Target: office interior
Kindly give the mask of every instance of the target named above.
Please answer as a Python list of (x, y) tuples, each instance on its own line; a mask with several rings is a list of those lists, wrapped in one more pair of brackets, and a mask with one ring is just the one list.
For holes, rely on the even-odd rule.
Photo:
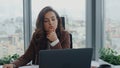
[(57, 10), (60, 15), (60, 16), (65, 18), (65, 30), (69, 31), (70, 34), (72, 34), (72, 47), (73, 49), (82, 48), (93, 48), (93, 56), (92, 60), (97, 61), (99, 61), (100, 57), (100, 50), (103, 48), (110, 48), (118, 52), (119, 55), (120, 53), (120, 45), (119, 47), (120, 41), (120, 18), (119, 20), (120, 14), (119, 16), (120, 8), (120, 1), (118, 0), (0, 0), (0, 58), (10, 55), (16, 54), (16, 53), (20, 55), (24, 54), (25, 50), (27, 49), (33, 33), (35, 29), (36, 18), (37, 18), (39, 12), (43, 7), (48, 6), (48, 5), (53, 7), (56, 11)]

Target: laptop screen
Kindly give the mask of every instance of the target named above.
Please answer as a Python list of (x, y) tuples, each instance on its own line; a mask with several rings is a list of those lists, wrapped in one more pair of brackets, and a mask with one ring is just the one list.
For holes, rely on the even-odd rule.
[(39, 53), (39, 68), (90, 68), (92, 56), (92, 48), (81, 48), (79, 49), (62, 49), (48, 50), (41, 50)]

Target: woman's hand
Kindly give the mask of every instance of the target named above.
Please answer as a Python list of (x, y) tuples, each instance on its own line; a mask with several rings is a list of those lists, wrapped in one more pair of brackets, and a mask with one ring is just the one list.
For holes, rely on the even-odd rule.
[(53, 42), (53, 41), (57, 40), (57, 36), (55, 32), (52, 32), (48, 34), (47, 37), (49, 40), (49, 41)]
[(52, 42), (58, 39), (57, 36), (57, 35), (54, 28), (50, 28), (49, 31), (48, 33), (47, 31), (47, 36), (48, 40)]
[(14, 64), (7, 64), (3, 65), (3, 68), (14, 68), (13, 65)]

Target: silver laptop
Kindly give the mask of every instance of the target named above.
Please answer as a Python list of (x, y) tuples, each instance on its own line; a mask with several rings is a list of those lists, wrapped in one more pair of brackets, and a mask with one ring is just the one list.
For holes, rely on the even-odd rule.
[(39, 55), (39, 68), (90, 68), (91, 66), (92, 53), (93, 49), (91, 48), (81, 48), (79, 49), (62, 49), (48, 50), (40, 50)]

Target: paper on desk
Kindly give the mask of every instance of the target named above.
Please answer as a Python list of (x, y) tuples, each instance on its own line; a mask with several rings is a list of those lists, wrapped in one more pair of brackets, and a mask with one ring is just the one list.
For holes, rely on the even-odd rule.
[(29, 66), (24, 66), (18, 68), (39, 68), (39, 65), (33, 65)]
[(1, 65), (0, 65), (0, 68), (4, 67)]
[(91, 64), (91, 66), (99, 67), (100, 64), (96, 61), (92, 61)]

